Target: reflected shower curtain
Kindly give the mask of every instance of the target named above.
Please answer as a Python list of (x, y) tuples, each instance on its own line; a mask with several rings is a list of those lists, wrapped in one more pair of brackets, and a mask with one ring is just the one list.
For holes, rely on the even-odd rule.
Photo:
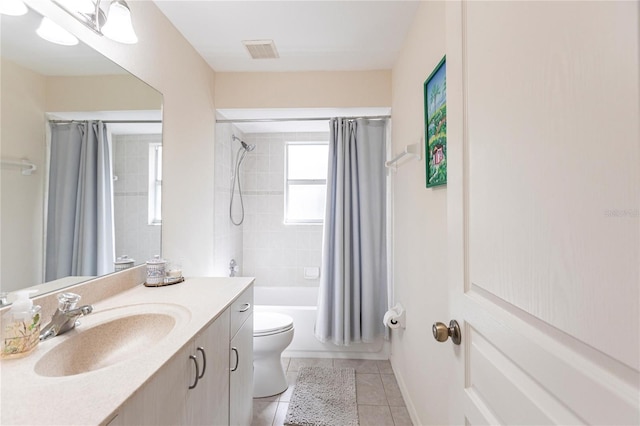
[(111, 143), (105, 123), (88, 121), (62, 124), (51, 123), (51, 139), (47, 213), (45, 280), (49, 281), (68, 276), (94, 276), (113, 272), (114, 250), (113, 205), (113, 181)]
[(329, 148), (329, 164), (327, 180), (327, 195), (323, 243), (323, 255), (315, 335), (320, 341), (343, 345), (362, 342), (371, 342), (384, 335), (383, 316), (387, 308), (386, 200), (386, 171), (384, 166), (386, 155), (386, 120), (370, 120), (364, 119), (350, 120), (337, 118), (331, 120), (331, 134)]

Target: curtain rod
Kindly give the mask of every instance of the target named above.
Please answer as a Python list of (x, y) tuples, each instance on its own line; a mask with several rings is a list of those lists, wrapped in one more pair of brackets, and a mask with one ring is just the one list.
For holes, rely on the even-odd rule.
[(265, 122), (285, 122), (308, 121), (328, 121), (334, 118), (341, 118), (349, 120), (360, 119), (373, 119), (375, 120), (392, 118), (390, 115), (379, 115), (377, 116), (365, 116), (337, 117), (319, 117), (305, 118), (301, 117), (293, 118), (277, 118), (255, 119), (217, 119), (215, 123), (242, 123)]
[(157, 124), (155, 123), (161, 124), (163, 120), (49, 120), (50, 123), (59, 124), (66, 124), (75, 122), (92, 121), (101, 121), (102, 123), (109, 124)]

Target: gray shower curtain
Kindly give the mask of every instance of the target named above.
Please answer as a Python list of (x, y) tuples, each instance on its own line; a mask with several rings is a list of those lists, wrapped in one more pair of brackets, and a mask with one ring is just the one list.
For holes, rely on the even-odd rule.
[(322, 265), (315, 335), (321, 341), (342, 345), (371, 342), (384, 334), (383, 316), (387, 306), (386, 202), (386, 171), (384, 166), (386, 155), (386, 120), (374, 120), (362, 119), (352, 120), (337, 118), (331, 120), (331, 132), (329, 148), (329, 164), (327, 180), (327, 198), (324, 228)]
[(113, 272), (114, 250), (113, 205), (113, 181), (111, 143), (105, 124), (101, 122), (88, 121), (59, 124), (51, 123), (50, 166), (48, 192), (45, 267), (45, 280), (49, 281), (68, 276), (94, 276)]

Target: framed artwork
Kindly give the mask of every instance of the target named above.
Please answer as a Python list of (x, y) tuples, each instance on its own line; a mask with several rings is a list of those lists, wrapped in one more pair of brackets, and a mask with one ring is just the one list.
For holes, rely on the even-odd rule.
[(447, 129), (446, 88), (446, 55), (442, 59), (426, 80), (424, 84), (425, 139), (426, 165), (426, 188), (447, 184)]

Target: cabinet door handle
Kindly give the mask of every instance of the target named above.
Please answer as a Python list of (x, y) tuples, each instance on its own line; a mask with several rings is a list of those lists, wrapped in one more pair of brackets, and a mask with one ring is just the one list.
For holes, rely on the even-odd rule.
[(235, 353), (235, 357), (236, 359), (235, 366), (229, 371), (233, 372), (237, 370), (239, 365), (239, 353), (236, 347), (232, 347), (231, 350)]
[(249, 310), (251, 306), (251, 304), (250, 303), (246, 303), (240, 306), (242, 307), (239, 310), (239, 312), (245, 312)]
[(203, 365), (202, 370), (199, 376), (198, 375), (198, 379), (202, 379), (205, 373), (206, 369), (207, 362), (206, 359), (206, 355), (203, 347), (199, 347), (198, 346), (197, 351), (201, 352), (203, 360)]
[(189, 358), (194, 361), (196, 371), (195, 378), (193, 384), (187, 389), (193, 389), (197, 386), (199, 378), (199, 366), (197, 361), (197, 357), (194, 355), (190, 355)]

